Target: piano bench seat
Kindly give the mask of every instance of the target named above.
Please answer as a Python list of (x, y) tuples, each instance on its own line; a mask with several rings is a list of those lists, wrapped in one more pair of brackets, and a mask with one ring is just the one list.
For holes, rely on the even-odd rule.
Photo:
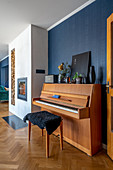
[(42, 137), (43, 135), (43, 130), (45, 127), (46, 131), (46, 156), (48, 159), (49, 155), (49, 135), (51, 135), (58, 127), (59, 125), (60, 127), (60, 146), (62, 151), (63, 149), (63, 122), (60, 116), (55, 115), (46, 111), (39, 111), (41, 112), (30, 113), (25, 116), (23, 120), (24, 120), (25, 123), (27, 119), (29, 122), (29, 127), (28, 125), (29, 133), (29, 140), (30, 142), (31, 127), (31, 123), (38, 126), (41, 130), (42, 128)]

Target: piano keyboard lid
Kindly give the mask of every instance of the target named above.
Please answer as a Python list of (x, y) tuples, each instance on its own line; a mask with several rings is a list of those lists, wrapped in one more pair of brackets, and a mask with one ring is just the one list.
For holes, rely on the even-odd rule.
[[(52, 103), (61, 105), (66, 106), (72, 108), (76, 108), (74, 109), (79, 108), (83, 108), (88, 106), (89, 104), (89, 96), (85, 95), (68, 94), (66, 93), (59, 93), (46, 91), (42, 91), (41, 93), (40, 100), (44, 100), (43, 101)], [(57, 98), (52, 97), (56, 95), (56, 96), (60, 96)]]

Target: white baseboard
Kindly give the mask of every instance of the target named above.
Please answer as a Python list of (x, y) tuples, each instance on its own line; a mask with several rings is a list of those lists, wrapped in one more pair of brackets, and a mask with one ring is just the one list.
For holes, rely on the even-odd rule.
[(103, 143), (102, 144), (102, 148), (106, 150), (107, 150), (107, 145)]

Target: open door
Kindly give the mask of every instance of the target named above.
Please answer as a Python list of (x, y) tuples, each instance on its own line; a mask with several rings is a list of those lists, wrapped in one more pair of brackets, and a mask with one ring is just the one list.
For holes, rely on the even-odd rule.
[(107, 20), (107, 153), (113, 161), (113, 13)]

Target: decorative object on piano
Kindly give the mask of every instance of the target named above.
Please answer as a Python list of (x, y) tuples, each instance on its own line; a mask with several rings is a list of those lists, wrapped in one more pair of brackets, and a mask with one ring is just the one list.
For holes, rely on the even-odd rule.
[(62, 64), (58, 66), (59, 71), (58, 82), (59, 83), (61, 83), (62, 77), (62, 72), (64, 63), (62, 63)]
[(90, 83), (93, 84), (95, 83), (95, 73), (94, 66), (90, 66), (89, 79)]
[(84, 77), (82, 77), (82, 84), (86, 84), (87, 83), (87, 79), (84, 75)]
[(59, 72), (58, 79), (58, 83), (61, 83), (62, 77), (62, 76)]
[(89, 70), (91, 63), (91, 52), (90, 51), (88, 52), (83, 53), (76, 55), (72, 56), (72, 60), (71, 75), (71, 81), (72, 81), (74, 76), (76, 72), (81, 73), (83, 76), (83, 73), (85, 78), (86, 76), (87, 84), (89, 82), (88, 78), (89, 80)]
[(72, 83), (81, 84), (82, 82), (82, 74), (78, 74), (78, 72), (76, 72), (73, 78), (73, 79)]
[(60, 98), (60, 95), (53, 95), (55, 96), (51, 96), (54, 98)]
[(45, 78), (45, 83), (58, 83), (58, 75), (46, 75)]
[(82, 79), (81, 83), (84, 84), (88, 83), (87, 82), (87, 77), (86, 79), (85, 74), (82, 74)]
[(58, 66), (59, 72), (58, 83), (69, 83), (69, 78), (71, 74), (71, 66), (67, 64), (69, 63), (67, 61), (66, 64), (62, 63), (62, 64)]
[(70, 77), (65, 77), (65, 83), (69, 83), (70, 81)]

